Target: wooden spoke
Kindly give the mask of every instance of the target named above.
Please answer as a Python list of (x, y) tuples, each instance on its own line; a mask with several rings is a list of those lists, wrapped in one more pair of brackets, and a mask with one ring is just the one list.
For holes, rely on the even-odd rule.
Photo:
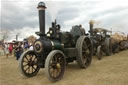
[(29, 65), (27, 64), (26, 64), (22, 66), (24, 66), (25, 67)]

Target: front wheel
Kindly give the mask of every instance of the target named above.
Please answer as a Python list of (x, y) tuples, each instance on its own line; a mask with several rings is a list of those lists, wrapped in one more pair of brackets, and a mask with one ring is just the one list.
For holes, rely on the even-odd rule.
[(19, 60), (19, 67), (21, 72), (24, 76), (29, 77), (35, 76), (38, 72), (40, 68), (38, 65), (38, 60), (36, 55), (34, 51), (32, 50), (28, 50), (24, 52), (21, 56)]
[(65, 57), (63, 53), (64, 52), (62, 52), (58, 50), (54, 50), (50, 52), (46, 59), (45, 64), (45, 69), (46, 75), (49, 77), (47, 78), (53, 82), (60, 80), (63, 76), (64, 74), (66, 62)]

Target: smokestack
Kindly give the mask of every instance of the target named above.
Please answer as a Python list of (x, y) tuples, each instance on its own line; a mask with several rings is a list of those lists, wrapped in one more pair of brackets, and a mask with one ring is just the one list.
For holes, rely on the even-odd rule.
[(39, 35), (41, 36), (45, 35), (45, 11), (46, 7), (44, 2), (39, 2), (38, 7), (37, 6), (39, 13), (39, 21), (40, 31)]
[(91, 19), (89, 23), (90, 25), (90, 35), (94, 36), (93, 35), (93, 27), (94, 21), (92, 20)]
[(56, 24), (56, 18), (54, 23), (53, 21), (52, 24), (52, 28), (55, 28)]
[(128, 34), (127, 36), (127, 41), (128, 39)]
[(16, 36), (16, 41), (18, 41), (18, 33)]

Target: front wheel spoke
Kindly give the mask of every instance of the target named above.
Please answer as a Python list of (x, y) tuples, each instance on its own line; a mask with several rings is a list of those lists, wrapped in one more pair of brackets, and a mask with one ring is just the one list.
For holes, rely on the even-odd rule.
[(29, 66), (28, 66), (25, 71), (26, 71), (26, 73), (29, 68)]
[(32, 67), (35, 71), (37, 67), (35, 68), (33, 65)]
[(32, 54), (30, 59), (32, 60), (33, 59), (33, 55)]
[(32, 66), (32, 68), (32, 74), (34, 71)]
[(25, 57), (28, 62), (30, 60), (26, 57), (28, 56)]
[(24, 67), (29, 66), (27, 65), (29, 64), (25, 64), (25, 65), (22, 66)]
[(28, 68), (28, 73), (30, 73), (30, 65)]
[(32, 73), (32, 66), (30, 66), (29, 74), (30, 73)]
[(39, 63), (36, 61), (37, 62), (33, 61), (32, 61), (33, 63), (33, 65), (37, 65)]
[(23, 62), (28, 63), (28, 61), (23, 60)]
[(33, 54), (29, 54), (28, 57), (29, 55), (29, 60), (32, 60), (33, 56)]
[(34, 57), (33, 61), (34, 61), (38, 58)]

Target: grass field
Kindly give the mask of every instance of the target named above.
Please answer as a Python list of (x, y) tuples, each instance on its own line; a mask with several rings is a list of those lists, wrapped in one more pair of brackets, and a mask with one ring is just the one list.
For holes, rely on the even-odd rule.
[(97, 60), (97, 59), (94, 55), (91, 65), (86, 69), (81, 69), (76, 63), (76, 62), (73, 63), (68, 65), (66, 68), (66, 69), (63, 79), (55, 83), (51, 83), (47, 78), (44, 72), (44, 69), (41, 69), (37, 75), (33, 77), (29, 78), (27, 78), (21, 75), (21, 74), (18, 67), (18, 61), (15, 60), (15, 57), (10, 57), (7, 59), (6, 57), (2, 56), (0, 56), (0, 85), (128, 85), (128, 50), (124, 50), (126, 51), (121, 51), (121, 52), (111, 56), (104, 56), (102, 60)]

